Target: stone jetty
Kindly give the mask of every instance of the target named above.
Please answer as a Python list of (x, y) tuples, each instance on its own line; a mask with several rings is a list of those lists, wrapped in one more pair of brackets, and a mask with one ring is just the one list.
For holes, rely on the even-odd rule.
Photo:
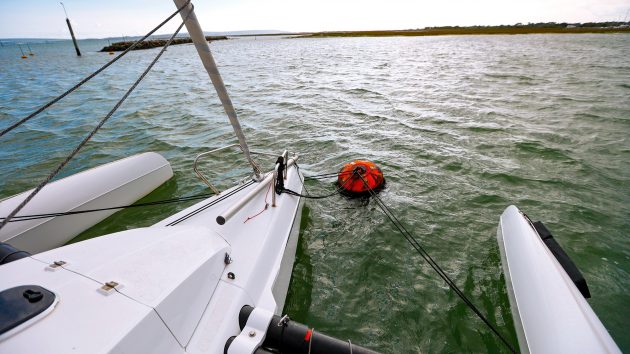
[[(167, 43), (168, 39), (150, 39), (142, 42), (132, 50), (148, 49), (159, 47), (163, 47)], [(110, 52), (123, 51), (130, 47), (135, 41), (125, 41), (121, 42), (113, 42), (110, 46), (106, 46), (99, 51), (103, 52)], [(170, 45), (185, 44), (192, 43), (191, 38), (175, 38)], [(210, 41), (221, 40), (225, 40), (229, 39), (225, 36), (205, 36), (206, 40)]]

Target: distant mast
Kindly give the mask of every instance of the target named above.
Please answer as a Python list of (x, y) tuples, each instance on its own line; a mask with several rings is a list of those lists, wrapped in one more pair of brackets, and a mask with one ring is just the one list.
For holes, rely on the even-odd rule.
[(28, 58), (25, 54), (20, 44), (18, 44), (20, 50), (22, 55), (21, 58), (24, 59)]
[(66, 16), (66, 22), (70, 32), (72, 39), (77, 55), (77, 56), (81, 56), (81, 53), (78, 46), (72, 27), (69, 19), (64, 5), (63, 2), (60, 2), (60, 3), (63, 8), (64, 12)]

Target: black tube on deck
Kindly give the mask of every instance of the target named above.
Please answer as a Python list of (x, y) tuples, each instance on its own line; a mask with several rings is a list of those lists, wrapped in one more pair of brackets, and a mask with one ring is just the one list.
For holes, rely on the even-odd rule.
[(73, 30), (69, 19), (67, 18), (66, 17), (66, 22), (70, 32), (75, 49), (78, 56), (81, 56), (81, 53), (78, 46)]
[[(369, 349), (335, 338), (326, 335), (319, 332), (315, 332), (304, 325), (290, 320), (283, 322), (280, 316), (274, 315), (272, 320), (267, 330), (265, 339), (262, 346), (264, 347), (279, 351), (280, 353), (303, 354), (379, 354)], [(246, 305), (241, 310), (239, 314), (239, 326), (242, 330), (245, 326), (249, 316), (254, 309), (253, 307)], [(226, 352), (230, 344), (226, 343)]]
[(7, 243), (0, 242), (0, 265), (12, 262), (13, 261), (30, 256), (30, 253), (18, 249)]

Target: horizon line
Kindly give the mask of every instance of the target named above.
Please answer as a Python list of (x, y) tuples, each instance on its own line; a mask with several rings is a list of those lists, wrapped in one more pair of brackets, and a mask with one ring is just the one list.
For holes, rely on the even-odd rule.
[[(630, 25), (630, 21), (598, 21), (576, 22), (555, 22), (534, 22), (496, 25), (474, 25), (466, 26), (454, 25), (432, 26), (418, 28), (396, 29), (389, 29), (385, 30), (381, 29), (363, 30), (337, 30), (315, 31), (297, 31), (275, 30), (238, 30), (216, 31), (203, 31), (204, 34), (210, 34), (230, 35), (230, 33), (244, 33), (242, 34), (231, 34), (235, 36), (278, 35), (294, 35), (311, 34), (332, 32), (336, 33), (351, 32), (366, 32), (381, 31), (385, 32), (390, 31), (415, 31), (427, 29), (444, 28), (463, 28), (486, 27), (506, 27), (523, 26), (539, 24), (563, 24), (572, 25), (618, 23)], [(5, 40), (56, 40), (60, 41), (67, 40), (71, 40), (71, 38), (63, 37), (1, 37), (0, 41)], [(137, 35), (109, 36), (107, 37), (92, 37), (78, 38), (78, 40), (100, 40), (119, 39), (141, 37), (145, 34), (139, 34)], [(169, 36), (173, 33), (153, 34), (148, 38), (159, 36)], [(184, 34), (188, 36), (188, 32), (179, 32), (178, 37)], [(260, 32), (256, 33), (244, 34), (248, 32)]]

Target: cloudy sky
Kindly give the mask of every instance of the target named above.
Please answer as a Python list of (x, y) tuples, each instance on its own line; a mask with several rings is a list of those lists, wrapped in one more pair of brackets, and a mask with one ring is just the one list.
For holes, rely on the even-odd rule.
[[(198, 17), (205, 31), (272, 30), (295, 31), (367, 30), (380, 29), (405, 29), (447, 25), (491, 25), (536, 22), (566, 22), (623, 21), (630, 9), (630, 0), (386, 0), (264, 0), (194, 0)], [(175, 9), (174, 3), (166, 0), (110, 0), (104, 1), (64, 0), (76, 34), (80, 38), (97, 38), (139, 35), (148, 31)], [(68, 36), (62, 8), (58, 1), (46, 0), (0, 0), (0, 38), (64, 38)], [(171, 33), (177, 25), (174, 22), (159, 33)]]

